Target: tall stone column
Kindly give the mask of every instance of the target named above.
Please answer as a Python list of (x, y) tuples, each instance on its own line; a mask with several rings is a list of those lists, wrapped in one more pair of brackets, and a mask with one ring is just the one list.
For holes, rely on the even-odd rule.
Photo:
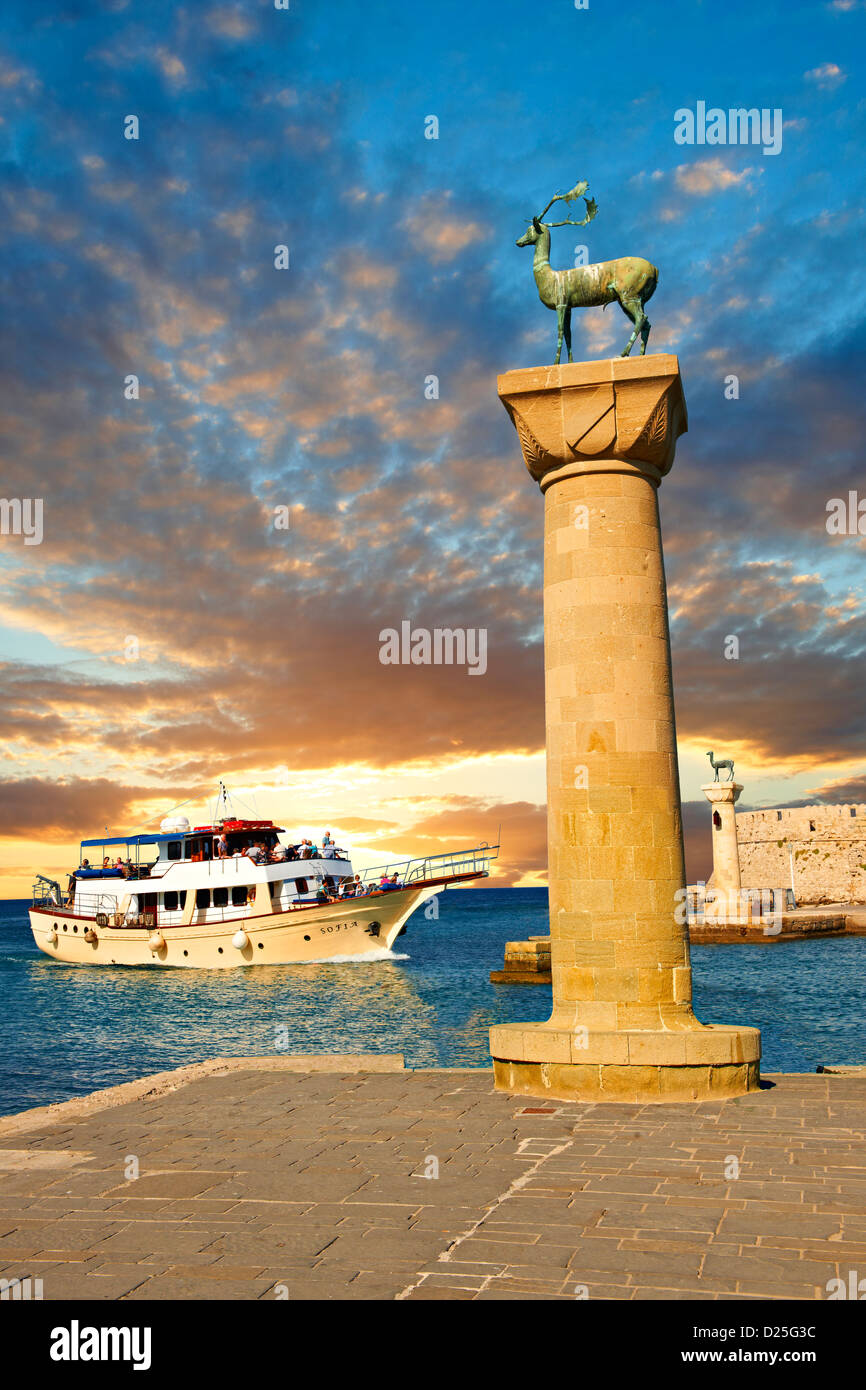
[(714, 900), (705, 902), (704, 917), (722, 916), (726, 921), (735, 921), (745, 914), (741, 896), (741, 882), (735, 809), (735, 804), (743, 789), (741, 784), (720, 781), (707, 784), (701, 787), (712, 808), (713, 883), (711, 892)]
[(759, 1083), (760, 1035), (756, 1029), (701, 1025), (692, 1010), (684, 867), (666, 591), (657, 497), (660, 480), (672, 467), (677, 436), (686, 429), (686, 410), (676, 356), (656, 355), (508, 372), (499, 379), (499, 394), (517, 429), (526, 463), (545, 496), (544, 608), (550, 913), (553, 1009), (549, 1022), (496, 1026), (490, 1036), (497, 1088), (525, 1094), (592, 1100), (688, 1100), (743, 1093)]

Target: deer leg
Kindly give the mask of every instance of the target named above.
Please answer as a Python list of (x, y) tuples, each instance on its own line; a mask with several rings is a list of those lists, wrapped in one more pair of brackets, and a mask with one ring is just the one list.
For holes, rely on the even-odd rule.
[(563, 340), (564, 328), (564, 317), (565, 311), (564, 306), (558, 306), (556, 310), (557, 314), (557, 347), (554, 365), (559, 365), (560, 361)]
[(571, 328), (571, 307), (567, 306), (564, 312), (564, 322), (563, 322), (565, 342), (567, 350), (569, 363), (573, 362), (572, 351)]
[(634, 324), (634, 329), (621, 355), (625, 357), (629, 355), (645, 320), (644, 312), (639, 300), (635, 298), (619, 299), (622, 309)]
[(650, 322), (644, 312), (643, 323), (640, 329), (640, 333), (642, 341), (641, 355), (645, 355), (649, 336), (651, 328)]

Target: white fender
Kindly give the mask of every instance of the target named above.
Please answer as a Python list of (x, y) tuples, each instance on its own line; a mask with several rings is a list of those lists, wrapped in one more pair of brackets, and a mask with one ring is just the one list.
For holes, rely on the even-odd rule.
[(250, 940), (245, 930), (240, 929), (233, 935), (231, 944), (238, 950), (242, 950), (248, 945)]
[(147, 943), (151, 952), (157, 952), (165, 947), (165, 939), (161, 932), (157, 931), (152, 931), (147, 939)]

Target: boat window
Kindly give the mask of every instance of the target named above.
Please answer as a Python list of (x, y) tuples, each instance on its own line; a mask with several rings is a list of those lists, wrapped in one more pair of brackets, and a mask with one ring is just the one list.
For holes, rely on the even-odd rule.
[(178, 891), (166, 891), (164, 895), (164, 907), (166, 911), (173, 912), (178, 910)]
[(210, 890), (206, 888), (200, 888), (196, 890), (196, 907), (200, 909), (208, 908), (210, 904)]
[(228, 887), (218, 887), (213, 889), (213, 907), (225, 907), (228, 903)]
[(179, 897), (179, 901), (180, 909), (183, 909), (185, 906), (187, 894), (186, 889), (180, 890)]
[(182, 856), (183, 841), (169, 841), (166, 846), (166, 856), (168, 860), (180, 860)]
[(246, 885), (232, 886), (232, 906), (246, 906), (248, 895), (248, 889)]
[(308, 890), (308, 883), (306, 878), (299, 878), (295, 880), (296, 892), (300, 894), (306, 893)]

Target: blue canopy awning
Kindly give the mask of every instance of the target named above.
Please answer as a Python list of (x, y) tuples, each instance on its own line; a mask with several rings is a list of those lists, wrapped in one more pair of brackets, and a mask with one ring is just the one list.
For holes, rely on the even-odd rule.
[(98, 838), (81, 841), (81, 848), (115, 845), (153, 844), (166, 837), (160, 834), (150, 833)]

